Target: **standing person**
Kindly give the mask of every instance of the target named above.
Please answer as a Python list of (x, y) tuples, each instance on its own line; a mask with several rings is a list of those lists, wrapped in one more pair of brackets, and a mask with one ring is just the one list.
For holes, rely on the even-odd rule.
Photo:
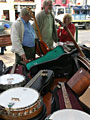
[[(10, 34), (10, 25), (6, 23), (5, 25), (4, 23), (4, 33), (2, 34), (8, 35), (6, 34)], [(1, 51), (0, 55), (4, 55), (4, 51), (6, 51), (6, 46), (2, 47), (1, 46)]]
[[(57, 40), (58, 36), (57, 38), (57, 33), (56, 29), (54, 15), (53, 17), (52, 10), (52, 0), (44, 0), (43, 5), (43, 10), (40, 11), (36, 16), (36, 20), (38, 24), (40, 31), (40, 32), (42, 36), (42, 40), (46, 43), (50, 50), (51, 49), (53, 48), (53, 42), (57, 42), (58, 38)], [(37, 28), (35, 27), (35, 23), (33, 24), (36, 32), (37, 32)]]
[(10, 26), (7, 22), (5, 25), (4, 23), (4, 34), (10, 34)]
[(21, 11), (20, 16), (21, 17), (17, 19), (13, 24), (11, 28), (11, 35), (12, 47), (11, 51), (15, 53), (16, 63), (20, 63), (20, 61), (22, 61), (26, 62), (27, 60), (34, 59), (35, 57), (35, 32), (29, 21), (32, 17), (30, 14), (30, 13), (27, 8), (23, 8)]
[[(57, 31), (58, 36), (59, 40), (59, 42), (68, 42), (66, 41), (72, 42), (72, 39), (68, 33), (65, 29), (60, 26), (62, 25), (60, 25)], [(74, 38), (75, 32), (75, 26), (72, 22), (72, 16), (70, 14), (66, 14), (63, 19), (63, 24), (69, 29), (73, 36)]]

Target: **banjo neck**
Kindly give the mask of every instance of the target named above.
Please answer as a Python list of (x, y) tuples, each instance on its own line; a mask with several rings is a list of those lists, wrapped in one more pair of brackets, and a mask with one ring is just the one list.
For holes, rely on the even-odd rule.
[(13, 66), (11, 70), (10, 74), (13, 74), (15, 72), (16, 64), (17, 63), (13, 64)]
[(30, 13), (31, 14), (33, 18), (37, 29), (36, 33), (39, 39), (45, 46), (48, 51), (49, 49), (46, 43), (43, 41), (41, 33), (36, 19), (33, 13), (30, 8), (27, 8)]
[(90, 61), (87, 59), (83, 57), (79, 56), (78, 55), (78, 60), (82, 62), (80, 63), (83, 63), (87, 68), (90, 73)]
[(68, 94), (64, 83), (63, 82), (59, 82), (59, 86), (60, 84), (61, 86), (62, 91), (65, 104), (66, 109), (72, 108), (72, 107)]

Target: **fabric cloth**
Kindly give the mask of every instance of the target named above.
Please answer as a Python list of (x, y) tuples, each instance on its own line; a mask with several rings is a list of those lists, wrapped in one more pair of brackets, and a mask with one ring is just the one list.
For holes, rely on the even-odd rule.
[[(53, 14), (47, 15), (43, 9), (42, 11), (41, 11), (36, 15), (36, 19), (40, 30), (40, 32), (42, 36), (42, 40), (47, 44), (49, 48), (52, 48), (53, 46), (53, 42), (57, 42), (58, 41), (57, 37), (58, 39), (57, 34), (55, 23)], [(35, 22), (33, 25), (36, 32), (37, 34), (37, 29), (35, 25)]]
[[(61, 42), (72, 41), (72, 39), (68, 33), (65, 29), (61, 29), (61, 27), (60, 25), (57, 31), (58, 36), (59, 40), (59, 42)], [(75, 31), (75, 25), (71, 23), (68, 25), (68, 28), (74, 37)]]

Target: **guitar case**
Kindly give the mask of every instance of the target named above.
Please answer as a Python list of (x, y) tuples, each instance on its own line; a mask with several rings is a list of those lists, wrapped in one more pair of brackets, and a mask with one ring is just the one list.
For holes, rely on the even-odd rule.
[[(31, 88), (36, 89), (42, 95), (46, 94), (50, 88), (51, 84), (53, 83), (54, 73), (52, 70), (41, 70), (25, 85), (26, 88), (27, 86)], [(42, 72), (41, 72), (42, 71)], [(41, 73), (40, 72), (41, 72)]]
[(55, 59), (59, 57), (64, 53), (65, 53), (63, 47), (61, 46), (57, 46), (57, 47), (50, 51), (45, 55), (41, 57), (36, 59), (37, 60), (29, 61), (31, 62), (27, 63), (26, 68), (27, 66), (27, 70), (30, 70), (32, 66), (33, 67), (35, 65), (43, 63), (54, 60)]
[[(53, 93), (52, 98), (51, 110), (51, 114), (52, 113), (58, 110), (66, 109), (66, 108), (63, 95), (62, 88), (59, 88), (58, 86), (53, 90), (52, 95)], [(71, 103), (72, 108), (70, 109), (74, 109), (84, 111), (84, 110), (81, 105), (76, 94), (75, 94), (67, 84), (66, 82), (65, 85), (65, 86), (69, 99)]]
[(40, 70), (46, 69), (53, 70), (54, 72), (55, 77), (65, 77), (70, 78), (77, 70), (77, 66), (75, 62), (74, 57), (71, 55), (74, 54), (75, 51), (73, 51), (69, 53), (65, 53), (63, 49), (62, 53), (61, 50), (62, 48), (59, 46), (57, 47), (53, 50), (49, 52), (44, 56), (28, 63), (26, 66), (26, 68), (30, 71), (30, 75), (33, 76)]

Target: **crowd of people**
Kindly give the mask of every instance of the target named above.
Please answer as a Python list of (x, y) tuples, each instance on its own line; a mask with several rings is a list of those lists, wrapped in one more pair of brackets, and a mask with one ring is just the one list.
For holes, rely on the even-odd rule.
[[(36, 33), (37, 33), (37, 28), (35, 24), (35, 22), (34, 21), (32, 25), (29, 21), (30, 20), (34, 19), (33, 18), (32, 14), (30, 12), (27, 8), (23, 8), (21, 11), (20, 16), (13, 24), (11, 28), (11, 34), (10, 32), (11, 37), (12, 47), (11, 51), (15, 53), (15, 59), (16, 63), (19, 63), (21, 61), (25, 61), (23, 62), (30, 60), (35, 59), (36, 47), (35, 48), (36, 39), (39, 39)], [(38, 26), (39, 27), (42, 38), (42, 40), (46, 43), (50, 50), (54, 48), (54, 43), (61, 42), (72, 41), (71, 37), (70, 37), (65, 29), (60, 25), (58, 29), (56, 29), (55, 20), (55, 18), (52, 12), (52, 6), (53, 8), (52, 0), (44, 0), (43, 5), (43, 9), (35, 16)], [(72, 16), (69, 14), (68, 14), (64, 16), (63, 20), (63, 24), (69, 29), (73, 36), (74, 36), (75, 32), (75, 26), (76, 25), (72, 24)]]

